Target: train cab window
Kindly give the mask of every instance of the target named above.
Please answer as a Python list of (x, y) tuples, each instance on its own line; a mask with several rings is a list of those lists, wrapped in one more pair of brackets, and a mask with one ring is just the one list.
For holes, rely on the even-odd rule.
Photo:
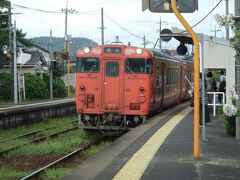
[(105, 47), (104, 50), (104, 54), (121, 54), (122, 53), (122, 49), (117, 47)]
[(93, 57), (86, 57), (82, 58), (78, 58), (77, 60), (76, 67), (77, 72), (91, 73), (94, 72), (92, 73), (96, 72), (99, 72), (99, 58)]
[(117, 77), (119, 74), (119, 66), (118, 62), (107, 62), (106, 65), (106, 76), (109, 77)]
[(125, 65), (125, 72), (129, 74), (148, 74), (152, 73), (152, 63), (151, 59), (139, 58), (128, 58), (127, 60), (126, 58)]

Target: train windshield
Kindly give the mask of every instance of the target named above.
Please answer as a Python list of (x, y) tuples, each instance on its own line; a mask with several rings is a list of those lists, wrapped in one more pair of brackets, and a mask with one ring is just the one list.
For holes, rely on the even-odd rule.
[(76, 68), (77, 72), (82, 72), (86, 73), (99, 72), (99, 58), (93, 57), (87, 57), (83, 58), (78, 58), (76, 65)]
[(127, 60), (126, 58), (125, 65), (125, 72), (129, 74), (148, 74), (152, 73), (152, 61), (150, 59), (138, 58), (128, 58)]

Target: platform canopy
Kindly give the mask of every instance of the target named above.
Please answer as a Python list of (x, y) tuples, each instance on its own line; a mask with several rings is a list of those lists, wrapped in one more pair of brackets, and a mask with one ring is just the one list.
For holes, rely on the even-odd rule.
[[(229, 94), (230, 90), (235, 84), (235, 51), (231, 44), (229, 40), (224, 39), (198, 33), (197, 34), (200, 45), (200, 71), (202, 68), (202, 63), (203, 61), (205, 74), (209, 71), (212, 70), (224, 70), (226, 73), (226, 94), (227, 98), (226, 99), (227, 103), (230, 103), (230, 98)], [(192, 44), (193, 46), (193, 41), (189, 34), (188, 34), (186, 30), (182, 30), (177, 28), (172, 28), (170, 33), (161, 34), (161, 36), (165, 36), (166, 37), (170, 36), (173, 37), (181, 43)]]
[[(164, 31), (167, 29), (162, 30), (161, 33), (161, 38), (169, 37), (173, 37), (177, 40), (182, 43), (190, 44), (193, 45), (193, 41), (191, 37), (186, 30), (182, 30), (177, 28), (172, 27), (172, 29), (167, 31)], [(164, 33), (167, 32), (169, 33)]]

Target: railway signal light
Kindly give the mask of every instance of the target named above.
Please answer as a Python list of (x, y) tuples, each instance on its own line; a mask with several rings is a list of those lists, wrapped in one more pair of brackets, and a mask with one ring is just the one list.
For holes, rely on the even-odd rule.
[(9, 50), (7, 45), (4, 45), (2, 48), (3, 53), (5, 56), (7, 60), (11, 60), (12, 58), (12, 52)]
[(8, 52), (8, 46), (6, 45), (5, 44), (2, 48), (3, 53), (6, 55)]
[[(173, 13), (173, 11), (171, 5), (171, 0), (142, 0), (142, 9), (143, 11), (147, 9), (148, 9), (152, 12), (167, 13)], [(176, 0), (177, 4), (177, 8), (179, 9), (180, 13), (192, 13), (196, 10), (198, 9), (198, 0)]]

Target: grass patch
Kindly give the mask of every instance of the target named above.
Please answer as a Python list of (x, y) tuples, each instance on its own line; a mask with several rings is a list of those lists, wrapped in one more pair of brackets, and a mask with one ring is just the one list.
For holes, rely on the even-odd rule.
[(0, 133), (0, 141), (6, 139), (21, 135), (29, 132), (38, 130), (49, 127), (49, 126), (58, 125), (62, 123), (63, 123), (77, 119), (77, 117), (75, 116), (67, 116), (69, 117), (59, 118), (55, 118), (47, 120), (43, 120), (42, 122), (36, 123), (29, 125), (27, 125), (16, 128), (1, 130)]
[(104, 142), (100, 143), (102, 144), (96, 145), (95, 145), (85, 151), (82, 152), (82, 155), (85, 156), (90, 156), (94, 155), (98, 153), (104, 149), (112, 143), (107, 141), (106, 141)]
[(62, 126), (61, 126), (51, 129), (43, 131), (41, 133), (42, 136), (48, 136), (48, 135), (56, 133), (64, 130), (69, 129), (77, 125), (77, 122), (74, 123), (66, 124)]
[(20, 139), (14, 140), (1, 143), (0, 146), (0, 151), (2, 151), (10, 148), (13, 147), (23, 144), (29, 142), (26, 138), (22, 138)]
[(16, 150), (9, 152), (8, 155), (10, 157), (16, 157), (20, 156), (46, 154), (52, 153), (63, 154), (68, 153), (72, 151), (77, 148), (79, 144), (85, 144), (90, 143), (99, 138), (101, 138), (101, 135), (97, 134), (88, 134), (83, 130), (79, 129), (77, 130), (62, 134), (57, 138), (59, 139), (54, 139), (49, 141), (45, 141), (41, 143), (35, 145), (35, 144), (28, 145), (20, 148)]
[[(73, 167), (74, 165), (67, 168), (60, 168), (48, 169), (41, 177), (42, 179), (51, 180), (55, 180), (60, 179), (65, 176), (69, 174), (73, 169), (74, 167)], [(94, 155), (98, 153), (104, 149), (112, 143), (110, 142), (102, 142), (102, 143), (96, 146), (92, 146), (91, 148), (84, 151), (84, 152), (80, 154), (87, 157)]]
[(29, 173), (27, 172), (18, 172), (18, 171), (7, 168), (0, 167), (0, 175), (1, 179), (20, 179), (20, 178), (25, 176)]
[(43, 178), (41, 179), (48, 180), (56, 180), (61, 179), (61, 177), (65, 176), (71, 172), (73, 170), (69, 168), (55, 168), (53, 169), (47, 169), (41, 177)]

